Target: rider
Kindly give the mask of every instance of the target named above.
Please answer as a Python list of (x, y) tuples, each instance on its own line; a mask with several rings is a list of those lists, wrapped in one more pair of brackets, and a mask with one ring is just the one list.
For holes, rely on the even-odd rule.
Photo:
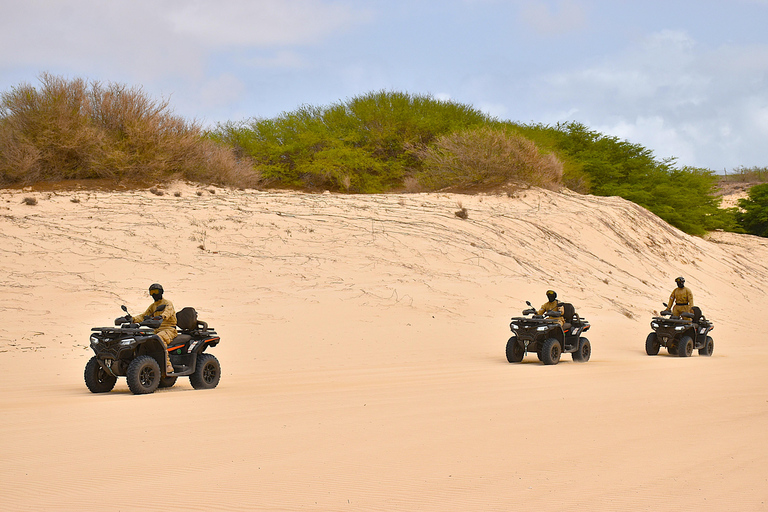
[(671, 308), (672, 315), (679, 316), (684, 312), (693, 313), (693, 308), (694, 304), (692, 292), (685, 285), (685, 279), (681, 276), (676, 278), (677, 288), (673, 289), (668, 302), (668, 308)]
[[(162, 318), (162, 323), (154, 332), (163, 342), (167, 348), (168, 344), (178, 335), (176, 330), (177, 320), (175, 310), (173, 304), (168, 300), (163, 298), (163, 288), (159, 283), (155, 283), (149, 286), (149, 293), (154, 301), (143, 314), (132, 317), (132, 322), (140, 322), (146, 319), (159, 317)], [(173, 373), (174, 369), (170, 361), (167, 351), (165, 349), (166, 373)], [(158, 307), (165, 305), (165, 308), (158, 312)]]
[(542, 305), (540, 309), (537, 312), (538, 315), (542, 315), (548, 311), (558, 311), (562, 314), (558, 317), (554, 317), (560, 324), (561, 326), (564, 325), (565, 320), (563, 316), (564, 312), (564, 309), (559, 301), (557, 301), (557, 293), (552, 290), (548, 290), (546, 294), (548, 302)]

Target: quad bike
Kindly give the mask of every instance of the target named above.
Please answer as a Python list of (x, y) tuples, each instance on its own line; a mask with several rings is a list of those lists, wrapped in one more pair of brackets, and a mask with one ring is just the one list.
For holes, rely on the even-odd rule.
[[(588, 339), (580, 335), (590, 329), (590, 323), (576, 313), (572, 303), (560, 303), (564, 310), (562, 314), (558, 311), (549, 311), (542, 315), (537, 315), (529, 300), (525, 302), (530, 307), (521, 313), (532, 316), (515, 317), (511, 319), (510, 328), (514, 334), (509, 339), (506, 346), (506, 352), (507, 360), (511, 363), (521, 362), (528, 351), (535, 351), (540, 361), (547, 365), (557, 364), (563, 352), (570, 352), (574, 361), (579, 362), (587, 362), (591, 355), (591, 345)], [(565, 322), (562, 327), (556, 318), (564, 316)]]
[(693, 307), (693, 313), (683, 313), (679, 316), (673, 316), (666, 303), (663, 304), (667, 309), (661, 312), (659, 316), (653, 318), (650, 324), (653, 330), (646, 338), (646, 354), (651, 355), (658, 355), (661, 346), (666, 347), (670, 355), (677, 355), (681, 357), (690, 357), (694, 349), (698, 349), (699, 356), (711, 356), (714, 348), (713, 339), (709, 336), (709, 332), (714, 329), (713, 323), (706, 319), (698, 307)]
[[(160, 387), (172, 387), (179, 376), (188, 376), (194, 389), (211, 389), (218, 385), (221, 374), (220, 364), (216, 357), (203, 351), (216, 345), (221, 341), (216, 332), (205, 323), (197, 319), (197, 312), (189, 306), (176, 313), (179, 333), (168, 346), (153, 332), (163, 322), (160, 317), (148, 319), (138, 324), (132, 323), (130, 314), (115, 320), (116, 327), (93, 327), (89, 345), (95, 354), (86, 364), (84, 375), (86, 385), (92, 393), (104, 393), (112, 390), (119, 376), (125, 376), (130, 391), (135, 394), (150, 394)], [(173, 373), (166, 373), (165, 354), (166, 349), (174, 369)], [(128, 314), (127, 308), (123, 304), (122, 309)], [(159, 311), (165, 306), (160, 306)]]

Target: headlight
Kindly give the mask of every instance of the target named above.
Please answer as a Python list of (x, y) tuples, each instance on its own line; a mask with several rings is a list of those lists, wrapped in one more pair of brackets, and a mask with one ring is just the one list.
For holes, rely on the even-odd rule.
[(99, 343), (99, 339), (95, 336), (91, 336), (90, 339), (91, 344), (97, 344)]
[(515, 330), (519, 329), (519, 326), (516, 324), (510, 324), (511, 329)]
[(131, 338), (129, 338), (121, 341), (120, 344), (122, 346), (126, 346), (131, 344), (135, 342), (135, 339)]
[(652, 322), (651, 325), (651, 326), (653, 329), (657, 329), (659, 326), (660, 325), (656, 322)]
[(537, 327), (537, 331), (545, 331), (549, 330), (549, 327), (547, 326), (539, 326), (541, 327)]
[(686, 326), (677, 326), (676, 328), (675, 326), (675, 331), (682, 331), (686, 329), (688, 327)]

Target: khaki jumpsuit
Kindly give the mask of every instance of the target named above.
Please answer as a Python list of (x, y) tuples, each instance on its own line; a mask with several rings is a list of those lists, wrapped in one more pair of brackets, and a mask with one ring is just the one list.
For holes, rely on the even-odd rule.
[(561, 313), (561, 317), (553, 317), (560, 323), (561, 327), (566, 322), (562, 314), (564, 314), (564, 307), (560, 306), (558, 301), (556, 300), (554, 301), (548, 302), (542, 305), (540, 309), (537, 312), (538, 315), (543, 315), (547, 311), (558, 311)]
[(682, 313), (686, 312), (689, 313), (693, 313), (693, 308), (694, 304), (692, 292), (686, 287), (681, 288), (677, 287), (672, 292), (669, 299), (668, 305), (671, 310), (673, 315), (678, 316)]
[[(166, 299), (160, 299), (149, 306), (143, 314), (132, 317), (132, 322), (140, 322), (148, 318), (159, 316), (163, 319), (161, 325), (153, 331), (163, 342), (167, 349), (168, 345), (178, 334), (176, 329), (177, 321), (175, 310), (172, 303)], [(173, 373), (173, 368), (166, 349), (165, 352), (166, 372)], [(157, 312), (157, 308), (162, 305), (166, 305), (163, 311)]]

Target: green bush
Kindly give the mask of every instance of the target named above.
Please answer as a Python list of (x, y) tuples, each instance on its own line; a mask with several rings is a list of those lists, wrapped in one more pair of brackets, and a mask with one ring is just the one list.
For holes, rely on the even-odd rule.
[(714, 172), (706, 169), (688, 167), (676, 168), (673, 160), (657, 160), (652, 151), (640, 145), (601, 134), (575, 122), (553, 126), (537, 125), (523, 125), (518, 127), (519, 131), (536, 142), (539, 146), (552, 151), (568, 164), (565, 171), (571, 178), (584, 175), (592, 194), (606, 196), (619, 196), (645, 207), (669, 223), (690, 234), (701, 235), (710, 230), (734, 228), (733, 212), (719, 209), (720, 198), (716, 195), (719, 178)]
[(231, 149), (207, 139), (198, 126), (172, 114), (167, 100), (157, 101), (150, 98), (140, 89), (118, 84), (89, 83), (81, 79), (68, 80), (43, 73), (40, 89), (25, 83), (0, 94), (0, 184), (27, 183), (73, 179), (105, 178), (140, 184), (175, 178), (223, 183), (257, 183), (259, 178), (249, 162), (238, 159)]
[(418, 173), (423, 165), (416, 154), (442, 135), (475, 126), (481, 126), (491, 121), (489, 117), (470, 107), (453, 102), (436, 100), (428, 96), (382, 91), (369, 94), (323, 108), (306, 106), (272, 119), (258, 119), (243, 123), (227, 123), (220, 125), (209, 135), (215, 140), (232, 145), (239, 153), (253, 157), (267, 183), (273, 185), (354, 192), (382, 192), (403, 188), (405, 179)]
[(749, 189), (748, 198), (739, 200), (738, 205), (741, 210), (736, 214), (738, 224), (745, 232), (764, 237), (768, 236), (768, 184), (760, 184)]
[[(205, 134), (198, 125), (173, 115), (168, 100), (156, 101), (146, 96), (140, 88), (63, 79), (43, 73), (40, 89), (24, 84), (0, 94), (0, 185), (62, 179), (107, 178), (138, 184), (177, 178), (241, 186), (265, 186), (370, 193), (398, 190), (474, 189), (491, 188), (511, 182), (554, 188), (562, 184), (578, 192), (620, 196), (644, 206), (687, 233), (698, 234), (717, 228), (738, 230), (751, 221), (746, 217), (737, 221), (734, 209), (721, 211), (716, 193), (718, 177), (710, 170), (674, 166), (674, 160), (658, 160), (648, 148), (593, 131), (576, 122), (552, 126), (498, 121), (467, 105), (423, 95), (378, 91), (325, 107), (305, 106), (274, 118), (225, 123)], [(742, 169), (740, 176), (765, 179), (765, 168)]]

